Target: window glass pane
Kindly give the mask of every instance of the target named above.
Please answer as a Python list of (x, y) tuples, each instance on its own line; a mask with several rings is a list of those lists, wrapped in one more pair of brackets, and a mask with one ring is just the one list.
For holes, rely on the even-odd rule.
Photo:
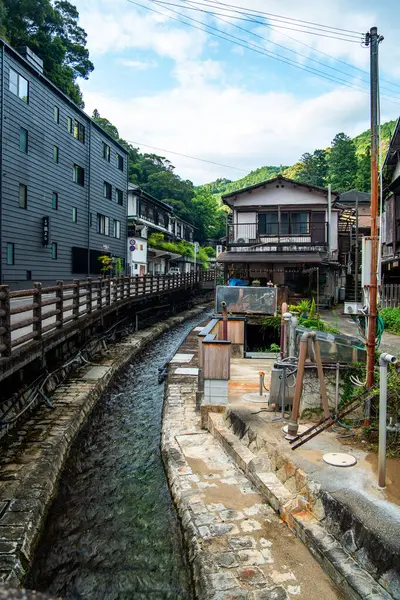
[(54, 106), (54, 121), (57, 123), (59, 123), (59, 110), (58, 106)]
[(56, 210), (58, 209), (58, 195), (57, 193), (53, 193), (52, 196), (52, 208)]
[(22, 128), (20, 130), (20, 150), (26, 153), (28, 152), (28, 132), (26, 129)]
[(19, 184), (19, 206), (22, 208), (27, 209), (27, 186), (23, 184)]
[(57, 259), (57, 255), (58, 251), (57, 247), (57, 243), (53, 242), (51, 246), (51, 258), (53, 259)]
[(19, 79), (18, 84), (19, 82), (18, 90), (18, 94), (21, 99), (25, 102), (28, 103), (29, 99), (29, 84), (27, 80), (21, 76), (19, 74)]
[(116, 229), (116, 238), (118, 238), (119, 240), (121, 233), (121, 225), (120, 221), (115, 221)]
[(123, 157), (117, 153), (116, 154), (116, 160), (117, 168), (122, 171), (123, 171), (123, 166), (124, 160), (123, 162)]
[(14, 243), (7, 243), (7, 265), (14, 265)]
[(69, 133), (72, 133), (73, 129), (73, 122), (71, 117), (68, 117), (67, 120), (67, 128)]
[(83, 143), (85, 143), (85, 129), (84, 125), (80, 124), (79, 125), (79, 141)]
[(278, 213), (276, 212), (273, 212), (269, 213), (265, 213), (265, 234), (268, 235), (277, 235), (278, 233)]
[(53, 149), (53, 156), (54, 162), (58, 163), (59, 161), (59, 150), (58, 146), (54, 146)]
[(123, 194), (122, 190), (116, 189), (116, 198), (117, 202), (119, 205), (123, 205)]
[(72, 218), (73, 222), (77, 223), (77, 209), (76, 207), (72, 207)]
[(280, 234), (283, 235), (288, 235), (289, 233), (289, 213), (281, 213), (280, 218)]
[(10, 68), (9, 75), (9, 90), (16, 95), (18, 95), (18, 75), (14, 70)]
[(104, 217), (104, 234), (107, 236), (109, 236), (109, 217)]
[(291, 213), (290, 217), (291, 219), (291, 233), (296, 235), (301, 234), (308, 233), (308, 219), (309, 215), (306, 211), (301, 213), (299, 212), (297, 213)]
[(73, 132), (74, 138), (78, 139), (79, 135), (79, 124), (77, 120), (74, 120), (74, 127)]

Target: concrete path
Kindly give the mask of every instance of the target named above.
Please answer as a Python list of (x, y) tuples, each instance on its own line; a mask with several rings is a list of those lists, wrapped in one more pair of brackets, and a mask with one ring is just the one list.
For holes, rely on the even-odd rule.
[[(334, 310), (320, 311), (322, 319), (340, 330), (341, 333), (355, 337), (359, 337), (357, 326), (351, 318), (346, 315), (341, 314), (344, 307), (339, 307)], [(384, 331), (379, 351), (383, 352), (387, 352), (400, 357), (400, 336), (386, 332)]]
[(293, 535), (271, 507), (262, 497), (213, 436), (200, 428), (200, 418), (196, 408), (197, 376), (180, 372), (182, 368), (197, 368), (197, 332), (193, 332), (179, 350), (179, 357), (190, 354), (194, 357), (188, 362), (175, 358), (170, 367), (164, 413), (162, 446), (173, 495), (181, 517), (191, 557), (198, 596), (202, 600), (286, 600), (290, 599), (309, 600), (328, 600), (342, 598), (339, 592), (300, 540)]

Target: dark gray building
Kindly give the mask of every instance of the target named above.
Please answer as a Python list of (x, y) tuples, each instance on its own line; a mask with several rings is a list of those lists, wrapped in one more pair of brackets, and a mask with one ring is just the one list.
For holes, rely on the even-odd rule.
[(1, 251), (0, 281), (14, 287), (29, 287), (29, 280), (51, 283), (58, 279), (69, 280), (99, 274), (101, 265), (98, 258), (102, 253), (121, 258), (124, 266), (126, 256), (127, 188), (128, 158), (125, 149), (116, 142), (43, 75), (40, 59), (27, 49), (18, 53), (0, 39), (1, 54), (0, 159), (0, 244)]

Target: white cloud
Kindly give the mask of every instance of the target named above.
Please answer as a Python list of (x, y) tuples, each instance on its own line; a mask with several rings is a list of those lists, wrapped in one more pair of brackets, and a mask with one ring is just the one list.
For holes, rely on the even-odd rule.
[[(92, 110), (95, 106), (118, 127), (122, 136), (127, 139), (249, 170), (264, 165), (290, 164), (298, 160), (303, 152), (327, 146), (337, 132), (344, 131), (350, 135), (355, 135), (368, 127), (368, 96), (354, 90), (340, 88), (315, 98), (301, 101), (291, 94), (277, 93), (255, 93), (229, 86), (222, 87), (202, 81), (193, 81), (191, 85), (179, 86), (172, 90), (159, 93), (153, 96), (130, 99), (121, 99), (84, 93), (87, 108)], [(240, 177), (243, 173), (167, 154), (182, 177), (191, 179), (197, 184), (209, 181), (219, 176), (225, 176), (234, 179)]]
[(167, 18), (152, 12), (147, 13), (139, 12), (136, 7), (123, 0), (78, 0), (77, 4), (80, 14), (80, 22), (88, 34), (88, 46), (94, 58), (110, 52), (116, 52), (132, 48), (152, 51), (163, 57), (167, 57), (176, 61), (192, 59), (199, 57), (207, 40), (206, 34), (201, 31), (183, 28)]
[[(239, 74), (232, 65), (234, 59), (231, 53), (219, 54), (226, 47), (202, 31), (194, 30), (154, 13), (144, 13), (124, 0), (76, 0), (81, 14), (82, 24), (88, 33), (88, 46), (97, 63), (105, 55), (135, 49), (134, 59), (124, 58), (124, 66), (139, 69), (148, 68), (148, 55), (141, 55), (140, 50), (173, 60), (170, 72), (176, 83), (172, 89), (160, 89), (149, 96), (112, 97), (109, 93), (93, 94), (90, 81), (81, 83), (88, 112), (95, 107), (115, 124), (124, 138), (250, 170), (266, 164), (290, 164), (298, 160), (302, 153), (327, 146), (337, 132), (343, 131), (354, 136), (369, 127), (369, 95), (347, 87), (336, 86), (332, 91), (306, 98), (289, 93), (252, 91), (248, 90), (248, 81), (251, 77), (253, 86), (256, 81), (250, 54), (247, 70)], [(298, 0), (270, 0), (266, 9), (265, 0), (242, 0), (241, 6), (311, 21), (363, 32), (378, 21), (385, 36), (381, 49), (381, 66), (390, 79), (400, 75), (400, 52), (395, 31), (396, 20), (390, 12), (364, 0), (350, 3), (346, 0), (305, 0), (299, 5)], [(307, 61), (309, 55), (342, 70), (345, 66), (316, 52), (321, 51), (368, 71), (368, 50), (358, 45), (297, 32), (259, 27), (255, 31), (305, 55), (294, 59), (318, 69), (323, 67)], [(171, 155), (166, 152), (181, 176), (200, 183), (222, 176), (235, 179), (244, 173)], [(306, 90), (315, 88), (315, 77), (293, 69), (293, 79)], [(382, 103), (385, 111), (382, 120), (398, 117), (396, 105)], [(226, 23), (217, 25), (227, 31), (233, 31), (232, 24)], [(269, 82), (279, 81), (279, 73), (272, 73)], [(267, 49), (280, 53), (285, 51), (268, 44)], [(232, 46), (232, 53), (242, 53), (244, 48)], [(311, 49), (300, 45), (297, 40), (304, 41)], [(349, 73), (357, 77), (357, 71), (349, 69)], [(247, 36), (235, 30), (237, 37)], [(259, 46), (264, 41), (253, 39)], [(216, 60), (207, 59), (211, 54)]]
[(136, 60), (122, 59), (118, 59), (117, 62), (123, 66), (134, 69), (141, 70), (145, 70), (153, 68), (155, 68), (157, 65), (156, 61), (148, 61)]

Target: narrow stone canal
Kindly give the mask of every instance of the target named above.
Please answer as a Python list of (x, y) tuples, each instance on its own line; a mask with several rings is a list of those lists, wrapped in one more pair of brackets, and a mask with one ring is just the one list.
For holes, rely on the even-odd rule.
[(190, 600), (192, 596), (190, 576), (184, 557), (179, 526), (167, 485), (159, 448), (164, 385), (158, 383), (158, 369), (180, 344), (183, 338), (201, 319), (198, 316), (164, 335), (147, 347), (142, 356), (136, 359), (102, 399), (82, 431), (72, 450), (61, 484), (59, 494), (49, 513), (46, 525), (28, 581), (28, 587), (70, 600), (126, 600)]

